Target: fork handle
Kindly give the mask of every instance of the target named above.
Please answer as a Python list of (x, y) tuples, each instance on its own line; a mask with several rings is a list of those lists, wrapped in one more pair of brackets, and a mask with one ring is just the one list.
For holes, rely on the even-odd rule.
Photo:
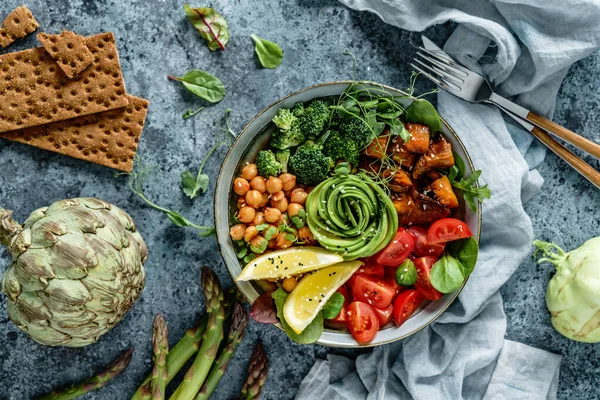
[(530, 111), (527, 115), (526, 119), (538, 127), (547, 131), (562, 139), (583, 151), (600, 159), (600, 145), (561, 126), (550, 120), (536, 114)]
[(551, 150), (592, 183), (598, 188), (600, 189), (600, 172), (596, 170), (565, 147), (554, 139), (551, 135), (537, 127), (533, 127), (531, 133), (543, 143)]

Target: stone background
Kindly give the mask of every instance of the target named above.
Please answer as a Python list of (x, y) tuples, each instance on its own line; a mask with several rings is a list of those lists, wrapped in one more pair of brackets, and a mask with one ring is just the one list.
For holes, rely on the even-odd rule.
[[(210, 192), (191, 202), (179, 190), (179, 174), (186, 169), (195, 170), (213, 142), (225, 108), (232, 108), (231, 121), (236, 132), (257, 112), (280, 97), (314, 83), (352, 78), (352, 59), (341, 53), (351, 51), (358, 59), (358, 77), (406, 89), (411, 71), (409, 65), (418, 35), (385, 25), (373, 15), (351, 11), (333, 0), (306, 1), (298, 0), (264, 1), (215, 0), (212, 4), (227, 18), (232, 36), (226, 52), (211, 53), (184, 17), (181, 0), (27, 0), (27, 4), (45, 32), (56, 33), (67, 28), (85, 36), (111, 30), (116, 36), (128, 92), (151, 100), (149, 116), (138, 154), (158, 169), (146, 187), (147, 195), (157, 203), (179, 211), (193, 221), (212, 225), (212, 198)], [(79, 381), (111, 360), (124, 348), (134, 346), (136, 351), (126, 374), (84, 399), (128, 399), (151, 368), (151, 324), (155, 312), (165, 313), (173, 345), (204, 311), (199, 282), (200, 265), (212, 265), (226, 286), (232, 283), (220, 259), (215, 238), (199, 239), (192, 230), (176, 228), (161, 214), (143, 205), (126, 187), (126, 177), (118, 177), (109, 169), (0, 139), (0, 206), (15, 210), (15, 216), (23, 221), (33, 210), (63, 198), (97, 196), (126, 209), (135, 220), (151, 251), (147, 264), (147, 286), (140, 301), (116, 328), (101, 338), (97, 344), (78, 349), (43, 347), (31, 341), (6, 319), (5, 300), (0, 300), (0, 399), (20, 400), (32, 398), (56, 387)], [(502, 289), (508, 321), (507, 338), (562, 354), (559, 398), (598, 398), (599, 346), (569, 341), (553, 330), (544, 303), (544, 289), (553, 272), (549, 265), (538, 266), (529, 258)], [(552, 240), (570, 250), (600, 232), (597, 207), (600, 202), (600, 192), (551, 153), (539, 170), (546, 181), (541, 193), (526, 205), (538, 238)], [(215, 399), (232, 399), (239, 393), (253, 344), (261, 338), (269, 355), (270, 369), (263, 399), (291, 399), (316, 358), (324, 358), (328, 351), (355, 356), (361, 352), (292, 344), (278, 329), (252, 323), (223, 380), (214, 394)], [(572, 67), (560, 91), (553, 120), (599, 142), (600, 53), (595, 53)], [(176, 83), (166, 80), (168, 74), (181, 75), (194, 67), (219, 76), (228, 89), (226, 99), (187, 122), (180, 117), (185, 110), (203, 105), (201, 101)], [(253, 52), (252, 32), (278, 43), (286, 53), (283, 64), (275, 70), (261, 69)], [(205, 172), (211, 176), (211, 193), (219, 166), (226, 152), (222, 147), (206, 166)], [(426, 35), (442, 44), (454, 27), (448, 23), (426, 31)], [(34, 34), (0, 53), (38, 46)], [(0, 4), (2, 18), (23, 0), (3, 0)], [(8, 264), (7, 251), (2, 251), (2, 272)], [(423, 79), (416, 90), (432, 88)], [(586, 159), (599, 168), (598, 160)]]

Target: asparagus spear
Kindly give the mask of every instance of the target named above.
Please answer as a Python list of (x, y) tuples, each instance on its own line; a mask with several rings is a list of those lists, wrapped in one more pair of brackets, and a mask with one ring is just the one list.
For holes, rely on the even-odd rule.
[(246, 327), (248, 322), (248, 318), (247, 314), (243, 308), (239, 303), (235, 303), (234, 308), (232, 321), (228, 335), (227, 342), (215, 364), (213, 366), (207, 379), (203, 385), (195, 400), (208, 400), (216, 387), (219, 381), (224, 374), (231, 359), (237, 347), (244, 337)]
[(93, 390), (102, 388), (105, 384), (117, 376), (126, 368), (130, 361), (134, 350), (135, 349), (131, 348), (122, 352), (118, 357), (104, 368), (104, 370), (82, 382), (76, 384), (68, 388), (56, 390), (40, 397), (39, 400), (72, 400)]
[(248, 377), (242, 388), (240, 400), (254, 400), (259, 398), (267, 377), (268, 369), (268, 361), (262, 345), (260, 341), (256, 346), (251, 357), (248, 370), (249, 372)]
[(219, 346), (223, 338), (223, 323), (225, 316), (225, 311), (223, 305), (223, 293), (218, 279), (214, 272), (207, 267), (203, 267), (202, 284), (206, 299), (206, 304), (208, 315), (208, 324), (202, 339), (202, 343), (194, 362), (184, 377), (183, 381), (170, 398), (170, 400), (193, 400), (204, 382), (216, 357)]
[(168, 330), (167, 325), (162, 314), (158, 313), (155, 317), (153, 327), (153, 336), (152, 340), (153, 346), (153, 358), (154, 364), (152, 374), (151, 386), (152, 400), (164, 400), (165, 395), (166, 381), (168, 380), (168, 376), (166, 368), (166, 359), (169, 351), (168, 344)]

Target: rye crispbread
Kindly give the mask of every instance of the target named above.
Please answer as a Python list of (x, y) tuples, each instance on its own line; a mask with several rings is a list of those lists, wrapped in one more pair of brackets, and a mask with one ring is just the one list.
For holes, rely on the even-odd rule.
[(95, 163), (127, 172), (131, 171), (139, 140), (141, 136), (149, 104), (147, 100), (128, 95), (129, 101), (129, 106), (91, 115), (83, 116), (72, 119), (0, 134), (0, 137)]
[(85, 38), (70, 31), (64, 31), (59, 34), (48, 34), (43, 32), (38, 34), (37, 38), (46, 50), (55, 60), (68, 78), (72, 79), (91, 65), (95, 57), (87, 47)]
[(39, 26), (39, 25), (28, 8), (24, 5), (22, 5), (13, 10), (4, 20), (2, 28), (0, 28), (0, 45), (4, 48), (8, 46), (18, 39), (22, 38), (35, 31)]
[(74, 79), (69, 80), (58, 66), (56, 62), (43, 47), (7, 54), (0, 56), (0, 133), (59, 121), (127, 106), (128, 102), (113, 33), (104, 33), (86, 38), (86, 44), (94, 56), (93, 64)]

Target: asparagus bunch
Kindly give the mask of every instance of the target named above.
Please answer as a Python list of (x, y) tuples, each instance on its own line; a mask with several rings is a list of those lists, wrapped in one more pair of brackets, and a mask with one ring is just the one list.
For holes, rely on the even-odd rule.
[(262, 344), (259, 342), (256, 346), (251, 357), (248, 370), (248, 377), (241, 390), (241, 400), (254, 400), (259, 398), (266, 380), (268, 371), (268, 361)]
[(223, 324), (225, 317), (225, 312), (223, 306), (223, 293), (218, 278), (213, 271), (206, 267), (203, 267), (202, 282), (203, 289), (206, 299), (206, 306), (208, 314), (208, 324), (206, 329), (202, 338), (202, 343), (194, 362), (184, 377), (183, 381), (171, 397), (170, 400), (193, 400), (199, 391), (208, 374), (215, 359), (221, 342), (223, 338)]
[(117, 376), (126, 368), (130, 361), (134, 350), (131, 348), (123, 352), (113, 361), (105, 367), (102, 371), (86, 380), (65, 389), (53, 390), (52, 392), (40, 397), (39, 400), (72, 400), (91, 391), (102, 388), (105, 384)]
[(224, 374), (231, 359), (237, 347), (243, 339), (248, 321), (247, 313), (239, 303), (235, 303), (234, 308), (231, 326), (228, 335), (227, 342), (218, 359), (213, 366), (207, 379), (202, 386), (201, 390), (196, 397), (196, 400), (208, 400), (221, 378)]
[(164, 400), (165, 394), (166, 383), (168, 379), (168, 374), (166, 368), (166, 361), (169, 350), (168, 345), (168, 328), (162, 314), (158, 313), (154, 319), (153, 332), (153, 357), (154, 365), (152, 373), (151, 388), (152, 400)]

